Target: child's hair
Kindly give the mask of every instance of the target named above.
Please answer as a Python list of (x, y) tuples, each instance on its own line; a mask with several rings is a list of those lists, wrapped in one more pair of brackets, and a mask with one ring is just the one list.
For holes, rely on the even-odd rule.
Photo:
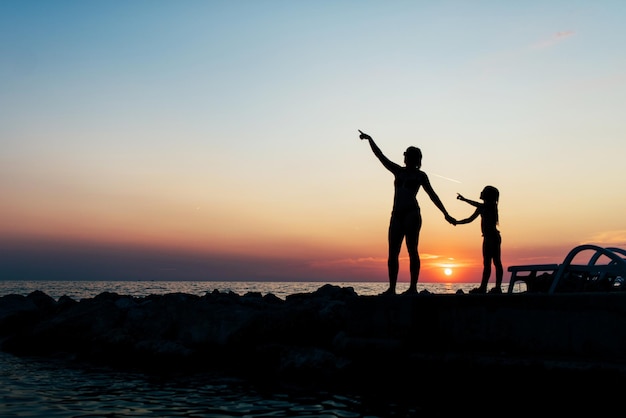
[(486, 202), (490, 202), (497, 203), (499, 199), (499, 193), (498, 189), (493, 186), (487, 186), (484, 187), (483, 194), (484, 199)]
[(498, 189), (493, 186), (488, 185), (483, 189), (482, 196), (483, 200), (484, 200), (488, 210), (491, 212), (496, 225), (499, 223), (498, 207), (499, 193)]

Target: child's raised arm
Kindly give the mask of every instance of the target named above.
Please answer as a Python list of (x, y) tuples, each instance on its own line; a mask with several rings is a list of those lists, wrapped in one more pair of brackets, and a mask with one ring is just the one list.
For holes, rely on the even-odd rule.
[(459, 193), (457, 193), (457, 199), (465, 202), (476, 207), (480, 207), (482, 204), (478, 202), (474, 201), (471, 200), (466, 198)]

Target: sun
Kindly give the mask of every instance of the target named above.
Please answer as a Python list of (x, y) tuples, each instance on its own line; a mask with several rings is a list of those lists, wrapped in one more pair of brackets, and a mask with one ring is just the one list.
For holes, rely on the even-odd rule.
[(452, 275), (453, 272), (451, 268), (446, 268), (444, 269), (444, 273), (447, 277), (448, 276)]

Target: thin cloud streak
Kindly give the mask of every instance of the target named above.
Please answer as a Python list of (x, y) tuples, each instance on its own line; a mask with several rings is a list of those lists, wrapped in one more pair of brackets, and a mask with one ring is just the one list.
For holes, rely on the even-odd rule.
[(461, 184), (462, 182), (458, 180), (447, 177), (440, 175), (436, 174), (432, 174), (435, 176), (449, 181)]
[(597, 234), (593, 236), (581, 243), (582, 244), (586, 244), (590, 242), (606, 247), (626, 247), (626, 230), (615, 230), (613, 231), (605, 231)]

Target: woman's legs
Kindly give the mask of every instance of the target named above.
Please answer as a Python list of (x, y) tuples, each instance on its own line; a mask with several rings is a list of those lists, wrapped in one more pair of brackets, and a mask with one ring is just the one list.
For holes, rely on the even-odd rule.
[(388, 258), (387, 262), (388, 266), (389, 286), (388, 292), (396, 294), (395, 293), (399, 268), (399, 256), (403, 239), (404, 237), (398, 221), (392, 217), (388, 232)]
[(408, 215), (405, 219), (405, 233), (406, 245), (410, 263), (410, 285), (407, 292), (411, 293), (417, 291), (417, 284), (420, 272), (421, 262), (418, 251), (419, 237), (422, 221), (420, 212), (416, 212)]
[(418, 252), (419, 233), (421, 228), (422, 219), (419, 211), (416, 212), (412, 212), (401, 217), (392, 215), (388, 233), (388, 263), (389, 286), (388, 293), (395, 293), (399, 269), (399, 256), (401, 251), (402, 243), (405, 239), (410, 261), (410, 286), (408, 292), (415, 292), (421, 264)]

